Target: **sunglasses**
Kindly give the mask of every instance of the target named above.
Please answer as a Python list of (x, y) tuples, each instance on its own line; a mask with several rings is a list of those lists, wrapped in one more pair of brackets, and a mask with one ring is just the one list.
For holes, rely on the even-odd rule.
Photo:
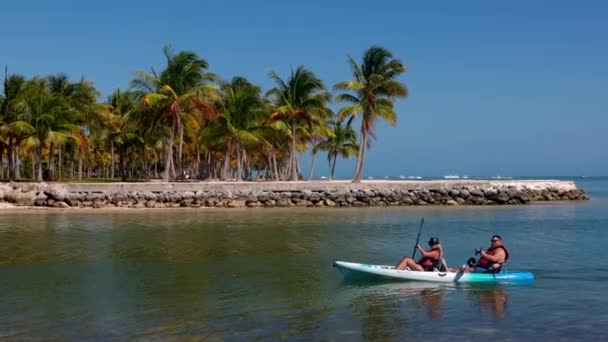
[(496, 239), (492, 239), (491, 242), (497, 242), (500, 240)]

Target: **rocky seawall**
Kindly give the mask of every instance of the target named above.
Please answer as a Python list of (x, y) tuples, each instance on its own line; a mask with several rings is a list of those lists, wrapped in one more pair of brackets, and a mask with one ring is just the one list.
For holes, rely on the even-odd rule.
[(448, 205), (516, 205), (542, 201), (587, 200), (589, 196), (571, 181), (366, 181), (359, 183), (344, 181), (282, 182), (239, 182), (155, 183), (0, 183), (0, 201), (17, 206), (31, 206), (61, 208), (108, 208), (112, 207), (129, 208), (170, 208), (189, 207), (193, 208), (210, 207), (222, 208), (263, 207), (356, 207), (379, 206)]

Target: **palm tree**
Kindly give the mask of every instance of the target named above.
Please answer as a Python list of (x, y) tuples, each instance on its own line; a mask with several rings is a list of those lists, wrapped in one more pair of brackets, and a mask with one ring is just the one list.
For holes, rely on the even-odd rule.
[[(103, 126), (100, 119), (102, 107), (96, 102), (100, 94), (91, 82), (82, 78), (77, 82), (73, 83), (69, 83), (66, 76), (61, 74), (48, 77), (51, 92), (63, 96), (67, 102), (68, 108), (72, 120), (71, 133), (70, 137), (75, 144), (79, 147), (78, 151), (79, 179), (82, 179), (82, 163), (84, 155), (87, 151), (90, 141), (91, 131), (99, 128)], [(59, 145), (59, 175), (61, 178), (62, 152), (63, 146)]]
[(122, 92), (117, 88), (110, 97), (107, 104), (102, 107), (102, 119), (105, 125), (107, 131), (106, 136), (110, 143), (110, 177), (114, 179), (114, 171), (115, 167), (114, 156), (115, 147), (118, 150), (121, 181), (127, 181), (127, 153), (129, 149), (139, 144), (143, 143), (143, 138), (137, 132), (138, 127), (136, 102), (133, 93), (127, 92)]
[(332, 136), (316, 145), (313, 149), (315, 153), (321, 150), (323, 151), (327, 151), (327, 157), (330, 169), (330, 175), (329, 179), (332, 180), (334, 177), (336, 161), (337, 157), (340, 156), (344, 158), (348, 158), (356, 156), (359, 148), (355, 131), (352, 127), (350, 120), (344, 127), (341, 120), (331, 122)]
[[(165, 148), (165, 169), (163, 180), (168, 182), (170, 178), (175, 178), (175, 170), (173, 158), (173, 151), (175, 139), (175, 133), (179, 130), (178, 167), (181, 163), (181, 155), (183, 140), (183, 121), (203, 123), (215, 117), (215, 110), (209, 103), (216, 98), (215, 94), (217, 87), (206, 84), (215, 79), (215, 75), (205, 72), (209, 64), (204, 60), (199, 58), (195, 52), (183, 51), (174, 55), (168, 45), (163, 50), (167, 63), (165, 69), (158, 75), (153, 69), (151, 73), (143, 72), (136, 72), (136, 79), (132, 82), (132, 86), (140, 91), (143, 108), (155, 108), (155, 115), (152, 119), (152, 129), (160, 123), (169, 130), (169, 138)], [(195, 120), (188, 120), (195, 117)]]
[(0, 165), (2, 160), (2, 155), (3, 145), (7, 145), (8, 159), (8, 177), (10, 181), (18, 178), (17, 153), (17, 149), (20, 143), (28, 137), (30, 133), (29, 131), (30, 127), (27, 122), (23, 120), (24, 106), (24, 91), (26, 84), (25, 78), (19, 75), (14, 74), (9, 76), (7, 68), (5, 68), (5, 75), (3, 85), (3, 92), (0, 98)]
[(266, 106), (260, 95), (261, 89), (242, 77), (234, 77), (230, 83), (226, 83), (221, 86), (221, 98), (218, 102), (219, 116), (217, 121), (202, 131), (203, 141), (219, 144), (225, 146), (224, 166), (221, 175), (221, 179), (225, 180), (230, 177), (230, 166), (232, 159), (232, 153), (236, 151), (237, 171), (237, 181), (242, 180), (243, 155), (247, 146), (263, 143), (263, 139), (259, 133), (262, 124), (267, 118)]
[[(47, 145), (65, 141), (73, 128), (70, 122), (69, 111), (66, 110), (67, 105), (64, 97), (58, 94), (50, 92), (47, 82), (44, 79), (36, 78), (28, 82), (25, 90), (26, 94), (27, 117), (31, 128), (32, 134), (30, 138), (36, 146), (37, 168), (37, 174), (36, 178), (40, 183), (43, 179), (42, 166), (43, 152)], [(52, 147), (49, 153), (49, 168), (51, 167), (52, 161)]]
[(359, 182), (362, 178), (366, 150), (370, 144), (369, 137), (374, 137), (374, 123), (379, 119), (383, 119), (396, 126), (397, 115), (395, 111), (393, 97), (406, 97), (408, 93), (406, 85), (394, 79), (407, 70), (400, 60), (393, 58), (393, 54), (384, 48), (372, 45), (364, 54), (362, 64), (358, 65), (352, 57), (348, 55), (348, 61), (351, 67), (353, 75), (352, 80), (337, 83), (333, 88), (347, 92), (338, 95), (335, 101), (348, 103), (339, 112), (339, 118), (356, 117), (361, 116), (361, 138), (353, 182)]
[(330, 100), (330, 95), (326, 90), (323, 82), (310, 71), (301, 66), (300, 65), (295, 71), (292, 69), (289, 77), (285, 82), (272, 70), (269, 75), (276, 82), (276, 87), (270, 90), (267, 94), (274, 102), (276, 109), (271, 115), (270, 121), (283, 121), (290, 127), (291, 133), (291, 138), (289, 168), (289, 179), (293, 181), (298, 181), (299, 166), (297, 156), (297, 127), (306, 124), (310, 127), (314, 123), (319, 121), (323, 118), (327, 117), (328, 110), (326, 106)]

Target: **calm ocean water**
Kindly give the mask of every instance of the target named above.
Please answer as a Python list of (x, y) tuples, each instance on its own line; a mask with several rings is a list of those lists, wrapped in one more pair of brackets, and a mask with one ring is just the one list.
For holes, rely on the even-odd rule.
[[(435, 340), (591, 340), (604, 338), (608, 321), (608, 265), (603, 254), (608, 240), (608, 178), (577, 180), (577, 184), (587, 190), (592, 200), (507, 207), (320, 209), (113, 211), (64, 212), (51, 210), (0, 212), (0, 340), (106, 340), (110, 339), (173, 340), (191, 339), (214, 340), (415, 340), (431, 338)], [(538, 276), (534, 283), (525, 285), (467, 286), (369, 280), (347, 280), (331, 266), (334, 259), (394, 265), (402, 255), (411, 254), (421, 216), (426, 220), (421, 239), (437, 235), (442, 241), (450, 267), (462, 264), (477, 246), (486, 248), (493, 233), (501, 234), (512, 255), (508, 268), (530, 270)]]

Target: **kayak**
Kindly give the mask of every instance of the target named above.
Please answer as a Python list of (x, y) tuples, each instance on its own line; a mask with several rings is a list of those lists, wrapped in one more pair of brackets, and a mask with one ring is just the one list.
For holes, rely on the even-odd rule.
[(503, 271), (496, 273), (475, 273), (453, 272), (427, 272), (407, 270), (396, 270), (394, 266), (377, 265), (356, 263), (340, 261), (335, 261), (333, 265), (346, 274), (373, 275), (388, 278), (401, 280), (433, 282), (454, 283), (503, 283), (526, 282), (532, 281), (534, 277), (533, 273), (522, 271)]

